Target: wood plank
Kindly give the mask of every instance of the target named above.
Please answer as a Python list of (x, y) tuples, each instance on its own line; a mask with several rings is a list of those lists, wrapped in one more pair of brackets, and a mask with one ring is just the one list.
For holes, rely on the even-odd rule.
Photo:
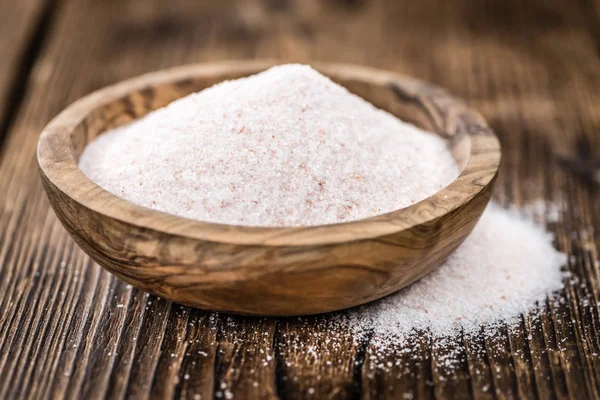
[(48, 27), (48, 22), (51, 18), (50, 1), (42, 0), (8, 0), (0, 2), (0, 49), (2, 49), (2, 60), (0, 64), (0, 150), (10, 124), (19, 107), (31, 67), (35, 60), (37, 52)]
[(543, 334), (542, 321), (540, 314), (526, 317), (524, 322), (525, 326), (525, 332), (528, 338), (530, 351), (530, 356), (532, 360), (532, 367), (535, 381), (535, 385), (538, 397), (543, 398), (549, 398), (554, 394), (553, 376), (553, 372), (546, 352)]
[(490, 399), (495, 398), (494, 393), (494, 384), (492, 376), (493, 373), (486, 354), (485, 338), (479, 333), (469, 334), (465, 335), (464, 342), (469, 370), (469, 375), (472, 381), (473, 399)]
[[(585, 15), (586, 4), (578, 8), (560, 0), (519, 2), (421, 1), (311, 1), (177, 2), (165, 10), (159, 0), (110, 2), (64, 0), (56, 10), (52, 27), (33, 70), (22, 108), (10, 130), (0, 168), (0, 368), (0, 398), (40, 398), (98, 396), (148, 398), (154, 396), (180, 396), (186, 398), (222, 396), (269, 398), (336, 397), (340, 398), (457, 397), (485, 399), (493, 397), (598, 398), (600, 374), (599, 289), (600, 200), (597, 177), (600, 146), (600, 61), (595, 33), (599, 23)], [(568, 267), (579, 280), (541, 307), (540, 317), (528, 316), (517, 330), (502, 329), (489, 336), (465, 337), (444, 347), (422, 339), (408, 348), (413, 358), (402, 349), (383, 355), (370, 343), (356, 343), (348, 332), (329, 326), (321, 318), (265, 320), (217, 315), (179, 307), (128, 287), (93, 264), (71, 241), (48, 208), (36, 172), (34, 154), (37, 137), (44, 124), (71, 101), (96, 88), (146, 71), (186, 62), (259, 56), (300, 60), (315, 59), (363, 63), (404, 72), (443, 85), (483, 112), (502, 140), (505, 156), (496, 196), (500, 202), (522, 204), (540, 197), (568, 204), (563, 221), (548, 224), (557, 235), (557, 246), (574, 256)], [(81, 39), (74, 45), (73, 32)]]
[(210, 398), (214, 392), (214, 375), (209, 375), (204, 371), (213, 371), (215, 365), (217, 348), (215, 344), (217, 340), (218, 318), (216, 314), (208, 313), (198, 310), (192, 310), (190, 313), (188, 333), (187, 339), (189, 344), (180, 371), (180, 377), (183, 377), (176, 391), (176, 397), (189, 398)]
[[(130, 339), (136, 342), (132, 362), (130, 366), (124, 365), (123, 369), (130, 369), (128, 381), (123, 383), (125, 387), (125, 397), (132, 398), (149, 398), (158, 362), (161, 355), (161, 348), (167, 326), (168, 319), (171, 309), (171, 303), (151, 296), (147, 296), (145, 306), (144, 318), (142, 319), (139, 330), (137, 335)], [(120, 387), (120, 391), (124, 390)]]
[(353, 398), (360, 394), (359, 386), (360, 368), (363, 356), (357, 345), (353, 340), (352, 335), (334, 320), (329, 320), (325, 317), (299, 317), (279, 320), (279, 327), (276, 339), (277, 347), (277, 359), (279, 373), (278, 380), (279, 390), (282, 397), (297, 398), (311, 397), (320, 399)]
[(276, 397), (277, 390), (275, 379), (275, 371), (277, 364), (274, 345), (275, 339), (276, 320), (271, 318), (257, 318), (221, 315), (219, 329), (217, 359), (215, 363), (215, 396), (226, 398), (266, 399)]
[(384, 398), (388, 399), (407, 398), (417, 398), (421, 399), (434, 398), (436, 384), (435, 379), (440, 380), (437, 371), (433, 371), (434, 365), (431, 340), (424, 335), (417, 334), (406, 338), (405, 342), (383, 352), (370, 342), (365, 349), (364, 363), (362, 367), (362, 398), (369, 399)]

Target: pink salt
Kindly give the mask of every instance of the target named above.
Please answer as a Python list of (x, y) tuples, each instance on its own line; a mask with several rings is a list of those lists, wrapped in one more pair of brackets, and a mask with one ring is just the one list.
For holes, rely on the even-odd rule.
[(462, 333), (477, 333), (483, 326), (492, 327), (498, 323), (507, 324), (518, 322), (520, 317), (544, 302), (551, 293), (562, 288), (564, 275), (561, 271), (566, 262), (566, 255), (553, 248), (553, 236), (527, 218), (513, 210), (506, 210), (495, 204), (490, 204), (471, 234), (465, 241), (439, 268), (411, 286), (381, 300), (352, 311), (341, 317), (359, 337), (365, 332), (373, 333), (372, 344), (382, 350), (400, 344), (411, 335), (426, 333), (434, 337), (448, 337)]
[(379, 109), (307, 66), (294, 64), (278, 66), (251, 77), (222, 83), (174, 102), (129, 125), (104, 134), (86, 148), (79, 165), (87, 175), (108, 191), (143, 206), (189, 218), (219, 223), (258, 226), (295, 226), (337, 223), (369, 217), (411, 205), (435, 193), (457, 177), (458, 171), (451, 154), (442, 140)]

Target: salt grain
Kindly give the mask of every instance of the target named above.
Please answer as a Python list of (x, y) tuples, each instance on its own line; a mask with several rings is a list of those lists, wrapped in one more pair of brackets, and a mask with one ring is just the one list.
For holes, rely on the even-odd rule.
[(220, 223), (256, 226), (292, 226), (334, 223), (359, 219), (408, 206), (433, 194), (452, 181), (459, 174), (454, 159), (442, 140), (379, 109), (307, 66), (293, 64), (275, 67), (254, 76), (222, 83), (174, 102), (129, 125), (104, 134), (87, 146), (81, 157), (80, 166), (87, 175), (107, 190), (140, 205), (189, 218)]
[(402, 343), (406, 337), (419, 332), (426, 332), (435, 337), (449, 337), (461, 332), (474, 333), (480, 330), (482, 326), (513, 322), (523, 314), (534, 308), (537, 302), (543, 302), (550, 293), (562, 288), (563, 276), (561, 269), (567, 258), (552, 246), (553, 236), (513, 211), (505, 210), (492, 203), (484, 213), (472, 233), (441, 267), (405, 289), (380, 301), (348, 313), (348, 322), (358, 336), (366, 332), (373, 332), (373, 344), (382, 348), (390, 345)]

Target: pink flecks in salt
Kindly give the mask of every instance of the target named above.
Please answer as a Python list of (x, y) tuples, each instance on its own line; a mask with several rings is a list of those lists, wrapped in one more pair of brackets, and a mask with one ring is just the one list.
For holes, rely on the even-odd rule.
[(108, 191), (140, 205), (181, 216), (212, 222), (253, 226), (301, 226), (336, 223), (368, 217), (411, 205), (437, 192), (457, 177), (458, 171), (450, 152), (442, 140), (379, 109), (307, 66), (294, 64), (278, 66), (250, 77), (222, 83), (174, 102), (133, 123), (102, 135), (85, 149), (79, 165), (87, 175)]

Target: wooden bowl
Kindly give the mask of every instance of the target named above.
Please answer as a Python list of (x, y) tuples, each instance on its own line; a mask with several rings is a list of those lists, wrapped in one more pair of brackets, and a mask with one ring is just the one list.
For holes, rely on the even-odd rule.
[(81, 248), (103, 267), (134, 286), (176, 302), (201, 308), (253, 315), (296, 315), (320, 313), (347, 308), (375, 300), (403, 288), (436, 268), (469, 234), (488, 203), (500, 160), (500, 143), (480, 115), (441, 89), (408, 77), (375, 69), (349, 65), (317, 64), (316, 68), (363, 98), (405, 120), (437, 133), (447, 141), (462, 172), (454, 182), (434, 195), (411, 206), (371, 218), (346, 223), (309, 227), (272, 228), (232, 226), (196, 221), (145, 208), (113, 195), (90, 180), (78, 167), (78, 160), (85, 146), (105, 131), (129, 122), (184, 96), (225, 80), (254, 74), (274, 64), (262, 61), (192, 65), (148, 74), (102, 89), (75, 102), (54, 119), (41, 133), (37, 154), (42, 180), (50, 202), (60, 220)]

